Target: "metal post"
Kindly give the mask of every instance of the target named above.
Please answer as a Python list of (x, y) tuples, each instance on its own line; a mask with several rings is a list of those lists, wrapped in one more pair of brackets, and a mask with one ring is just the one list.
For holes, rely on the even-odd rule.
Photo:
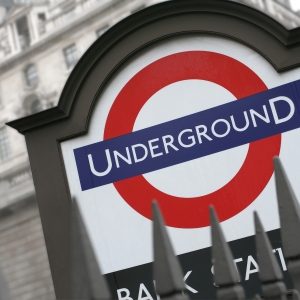
[(183, 290), (185, 290), (185, 285), (183, 281), (183, 274), (178, 260), (174, 252), (164, 224), (163, 218), (161, 214), (157, 203), (154, 201), (152, 206), (153, 220), (153, 234), (154, 252), (153, 275), (156, 282), (156, 290), (158, 295), (160, 295), (161, 299), (172, 300), (186, 300), (189, 298), (185, 295), (183, 295)]
[(71, 222), (72, 222), (71, 226), (72, 260), (72, 281), (72, 299), (86, 299), (101, 300), (112, 299), (104, 277), (102, 276), (91, 244), (83, 221), (80, 212), (76, 199), (73, 199), (73, 205)]
[(300, 290), (300, 220), (300, 207), (280, 160), (277, 156), (274, 159), (275, 176), (277, 196), (278, 206), (280, 218), (281, 231), (281, 235), (283, 247), (283, 251), (285, 259), (289, 260), (287, 267), (291, 278), (293, 282), (295, 289)]
[(257, 254), (259, 269), (259, 277), (262, 284), (262, 289), (263, 295), (265, 299), (275, 299), (286, 300), (286, 285), (282, 282), (283, 276), (279, 265), (274, 254), (273, 254), (271, 245), (260, 220), (258, 215), (255, 211), (254, 213), (255, 229), (256, 233), (255, 238)]
[(217, 299), (238, 299), (240, 300), (245, 299), (245, 294), (242, 286), (238, 284), (239, 280), (238, 272), (235, 265), (233, 261), (233, 257), (230, 248), (226, 242), (223, 234), (216, 214), (213, 207), (210, 207), (211, 236), (212, 242), (212, 255), (214, 266), (214, 280), (216, 284), (219, 288), (217, 291)]

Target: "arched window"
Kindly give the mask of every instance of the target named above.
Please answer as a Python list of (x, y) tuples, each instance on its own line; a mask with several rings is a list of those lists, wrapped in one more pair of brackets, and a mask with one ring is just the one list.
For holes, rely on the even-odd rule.
[(23, 106), (24, 112), (23, 110), (24, 115), (29, 115), (37, 113), (43, 110), (44, 108), (42, 101), (40, 101), (39, 95), (38, 95), (35, 93), (31, 93), (25, 97), (23, 102)]
[(38, 76), (36, 66), (33, 64), (31, 64), (27, 66), (24, 71), (25, 75), (26, 83), (28, 87), (33, 87), (37, 85), (38, 81)]
[(34, 100), (32, 103), (30, 108), (31, 114), (34, 114), (40, 112), (42, 110), (42, 106), (40, 101), (38, 100)]
[(77, 49), (75, 44), (72, 44), (67, 47), (63, 49), (65, 60), (67, 68), (68, 69), (69, 69), (73, 68), (76, 64), (78, 60), (78, 58)]

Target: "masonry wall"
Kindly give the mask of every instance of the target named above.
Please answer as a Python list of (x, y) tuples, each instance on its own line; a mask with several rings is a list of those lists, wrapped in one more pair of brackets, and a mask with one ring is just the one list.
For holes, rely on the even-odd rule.
[(22, 209), (6, 216), (2, 216), (0, 220), (0, 263), (1, 269), (9, 288), (12, 300), (48, 300), (55, 299), (53, 287), (45, 245), (39, 214), (35, 202), (31, 201), (25, 205)]

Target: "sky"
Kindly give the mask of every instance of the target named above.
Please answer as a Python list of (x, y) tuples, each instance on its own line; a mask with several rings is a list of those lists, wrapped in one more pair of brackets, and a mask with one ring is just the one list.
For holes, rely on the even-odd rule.
[(293, 10), (297, 10), (296, 11), (300, 10), (300, 0), (290, 0), (291, 5)]

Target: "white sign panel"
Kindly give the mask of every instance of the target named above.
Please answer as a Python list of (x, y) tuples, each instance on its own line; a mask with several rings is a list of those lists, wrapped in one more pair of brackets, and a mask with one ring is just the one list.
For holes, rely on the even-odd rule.
[(225, 38), (209, 36), (174, 37), (151, 47), (135, 56), (114, 75), (101, 94), (94, 109), (87, 134), (64, 142), (61, 146), (71, 194), (77, 197), (82, 213), (103, 272), (109, 273), (141, 265), (152, 261), (151, 202), (154, 197), (160, 204), (176, 254), (182, 254), (211, 246), (209, 226), (208, 205), (213, 204), (219, 216), (228, 242), (254, 235), (253, 210), (257, 210), (267, 231), (277, 229), (279, 224), (273, 175), (272, 157), (279, 154), (296, 193), (300, 197), (300, 187), (297, 181), (300, 165), (300, 122), (298, 106), (300, 102), (300, 69), (278, 74), (265, 58), (246, 46)]

